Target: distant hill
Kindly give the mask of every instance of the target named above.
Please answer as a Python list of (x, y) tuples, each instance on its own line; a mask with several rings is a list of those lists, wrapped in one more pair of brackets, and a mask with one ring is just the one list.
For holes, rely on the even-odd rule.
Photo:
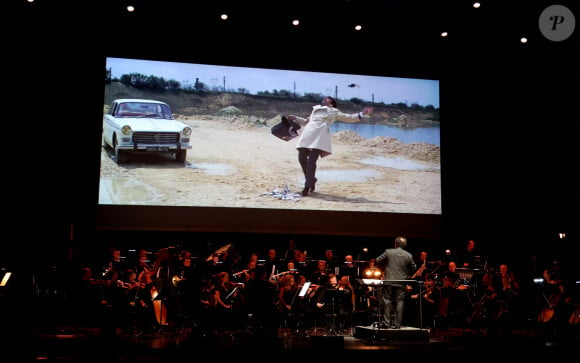
[[(233, 112), (244, 115), (252, 115), (259, 118), (269, 119), (281, 114), (291, 114), (308, 117), (314, 104), (311, 100), (298, 98), (294, 99), (223, 92), (219, 93), (175, 92), (160, 92), (143, 90), (127, 86), (119, 82), (113, 82), (105, 85), (105, 106), (109, 105), (116, 98), (139, 98), (154, 99), (168, 103), (175, 114), (180, 114), (185, 116), (202, 115), (218, 115)], [(420, 127), (439, 127), (439, 116), (437, 111), (430, 112), (423, 110), (408, 107), (390, 106), (371, 104), (355, 104), (349, 101), (339, 100), (338, 108), (343, 112), (352, 113), (358, 112), (365, 106), (370, 106), (374, 108), (373, 115), (369, 118), (365, 118), (363, 122), (371, 124), (382, 124), (409, 128)]]

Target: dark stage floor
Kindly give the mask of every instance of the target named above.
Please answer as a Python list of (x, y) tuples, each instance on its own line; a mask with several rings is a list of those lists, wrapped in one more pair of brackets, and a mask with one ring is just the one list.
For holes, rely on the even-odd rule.
[(93, 328), (54, 327), (30, 328), (13, 331), (2, 340), (4, 352), (12, 352), (22, 359), (39, 360), (127, 361), (136, 360), (154, 360), (193, 361), (201, 359), (221, 362), (245, 360), (286, 362), (318, 360), (334, 356), (344, 359), (367, 359), (395, 357), (422, 358), (434, 358), (453, 357), (467, 362), (487, 357), (498, 363), (516, 354), (521, 358), (529, 356), (536, 361), (545, 361), (574, 354), (577, 358), (578, 337), (561, 337), (557, 339), (548, 339), (534, 331), (524, 330), (515, 331), (509, 336), (492, 336), (460, 329), (442, 331), (404, 327), (400, 329), (375, 329), (371, 326), (356, 326), (343, 332), (332, 332), (325, 328), (307, 329), (304, 335), (299, 335), (294, 331), (284, 328), (278, 329), (277, 336), (261, 337), (247, 332), (233, 331), (210, 337), (201, 335), (191, 328), (174, 329), (170, 328), (139, 335)]
[(404, 326), (400, 329), (377, 329), (363, 321), (346, 330), (332, 331), (323, 325), (307, 325), (304, 335), (288, 328), (279, 328), (269, 336), (256, 333), (252, 328), (228, 330), (216, 335), (209, 335), (189, 320), (177, 326), (173, 324), (139, 333), (116, 328), (105, 318), (86, 325), (70, 317), (69, 307), (50, 300), (35, 299), (33, 304), (19, 299), (3, 300), (4, 304), (0, 305), (0, 354), (5, 357), (16, 357), (18, 361), (61, 360), (104, 362), (154, 360), (227, 362), (235, 363), (239, 361), (304, 363), (309, 361), (326, 362), (330, 356), (339, 356), (337, 362), (353, 361), (362, 363), (366, 360), (400, 358), (412, 362), (422, 359), (445, 358), (466, 362), (477, 361), (482, 358), (489, 358), (491, 362), (512, 361), (516, 355), (521, 363), (524, 357), (534, 358), (529, 362), (551, 362), (560, 358), (569, 361), (571, 353), (577, 362), (580, 357), (580, 323), (569, 327), (553, 335), (530, 319), (530, 324), (513, 330), (508, 334), (498, 334), (487, 331), (453, 327), (446, 329), (421, 329), (416, 327)]

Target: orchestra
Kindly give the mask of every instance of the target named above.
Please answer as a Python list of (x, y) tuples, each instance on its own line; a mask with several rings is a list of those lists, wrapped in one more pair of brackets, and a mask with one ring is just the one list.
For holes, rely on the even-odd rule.
[[(274, 264), (268, 265), (255, 254), (242, 256), (235, 265), (224, 259), (232, 245), (205, 258), (174, 247), (163, 248), (153, 253), (140, 248), (132, 256), (116, 256), (115, 268), (109, 260), (102, 266), (103, 278), (89, 278), (90, 285), (97, 289), (95, 295), (103, 308), (108, 307), (123, 326), (132, 331), (153, 331), (190, 322), (204, 327), (204, 331), (218, 334), (229, 329), (244, 329), (244, 325), (251, 325), (253, 315), (248, 313), (248, 294), (246, 286), (254, 280), (256, 267), (267, 269), (265, 282), (275, 291), (271, 300), (271, 320), (300, 334), (305, 334), (305, 327), (319, 326), (330, 330), (334, 335), (351, 332), (354, 325), (373, 325), (385, 311), (379, 297), (383, 286), (388, 282), (374, 259), (354, 260), (351, 255), (330, 269), (325, 258), (293, 260), (301, 253), (291, 254), (289, 259), (280, 259)], [(405, 286), (407, 308), (402, 325), (421, 328), (446, 329), (459, 326), (471, 329), (488, 329), (510, 321), (517, 311), (521, 285), (518, 277), (503, 264), (495, 268), (488, 264), (460, 267), (453, 261), (430, 260), (425, 251), (419, 251), (415, 269), (409, 272), (406, 280), (397, 281)], [(554, 306), (565, 298), (556, 288), (545, 295), (547, 303), (538, 309), (538, 322), (548, 322), (554, 315)], [(579, 322), (576, 314), (566, 321)], [(117, 271), (122, 265), (125, 271)]]

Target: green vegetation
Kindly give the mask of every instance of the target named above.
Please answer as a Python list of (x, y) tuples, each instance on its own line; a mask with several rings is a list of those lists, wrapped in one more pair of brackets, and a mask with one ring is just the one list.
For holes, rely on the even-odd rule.
[[(147, 76), (139, 73), (124, 74), (118, 79), (113, 79), (111, 69), (106, 69), (105, 83), (108, 84), (115, 81), (139, 89), (153, 91), (180, 91), (186, 93), (216, 93), (223, 92), (243, 94), (249, 94), (248, 90), (244, 88), (232, 89), (223, 89), (226, 87), (215, 87), (212, 90), (197, 78), (193, 86), (183, 87), (181, 83), (173, 79), (165, 80), (164, 78), (151, 75)], [(301, 100), (315, 102), (319, 102), (325, 95), (318, 93), (306, 93), (302, 96), (298, 96), (294, 92), (287, 90), (266, 90), (257, 92), (257, 96), (275, 98)], [(424, 111), (431, 112), (435, 115), (432, 121), (439, 121), (439, 109), (435, 109), (432, 105), (423, 106), (413, 102), (410, 106), (405, 103), (386, 104), (382, 102), (378, 103), (374, 103), (366, 102), (359, 98), (352, 98), (348, 101), (355, 105), (365, 106), (370, 105), (374, 106), (378, 105), (402, 108), (410, 108), (416, 111)]]
[[(221, 94), (236, 95), (248, 97), (254, 100), (274, 101), (279, 110), (284, 109), (281, 103), (292, 102), (295, 108), (297, 104), (303, 105), (303, 114), (309, 111), (311, 105), (319, 102), (325, 95), (318, 93), (306, 93), (300, 95), (288, 90), (268, 90), (260, 91), (255, 95), (251, 95), (246, 88), (230, 89), (223, 87), (209, 87), (196, 78), (194, 84), (185, 86), (173, 79), (167, 80), (161, 77), (136, 73), (125, 74), (118, 78), (113, 79), (111, 69), (106, 69), (105, 84), (118, 82), (128, 87), (143, 91), (151, 92), (160, 95), (164, 93), (168, 96), (177, 93), (194, 97), (200, 97), (217, 96)], [(341, 99), (337, 100), (345, 112), (355, 112), (362, 107), (371, 106), (375, 108), (375, 114), (381, 119), (368, 120), (368, 122), (379, 123), (395, 123), (401, 125), (408, 124), (410, 119), (439, 122), (439, 110), (431, 105), (423, 106), (416, 103), (408, 104), (403, 102), (388, 104), (381, 102), (368, 102), (355, 97), (347, 100)], [(246, 106), (252, 108), (247, 97), (245, 101), (237, 100)], [(228, 105), (221, 105), (220, 108)]]

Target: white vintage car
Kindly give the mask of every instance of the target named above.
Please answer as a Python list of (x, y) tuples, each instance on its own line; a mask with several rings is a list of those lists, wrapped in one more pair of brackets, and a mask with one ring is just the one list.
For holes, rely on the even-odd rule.
[(190, 138), (193, 129), (174, 119), (169, 105), (161, 101), (142, 99), (117, 99), (112, 102), (108, 111), (103, 117), (103, 146), (114, 151), (117, 163), (122, 163), (126, 161), (128, 153), (147, 152), (164, 152), (174, 154), (176, 162), (185, 162), (187, 149), (191, 149)]

